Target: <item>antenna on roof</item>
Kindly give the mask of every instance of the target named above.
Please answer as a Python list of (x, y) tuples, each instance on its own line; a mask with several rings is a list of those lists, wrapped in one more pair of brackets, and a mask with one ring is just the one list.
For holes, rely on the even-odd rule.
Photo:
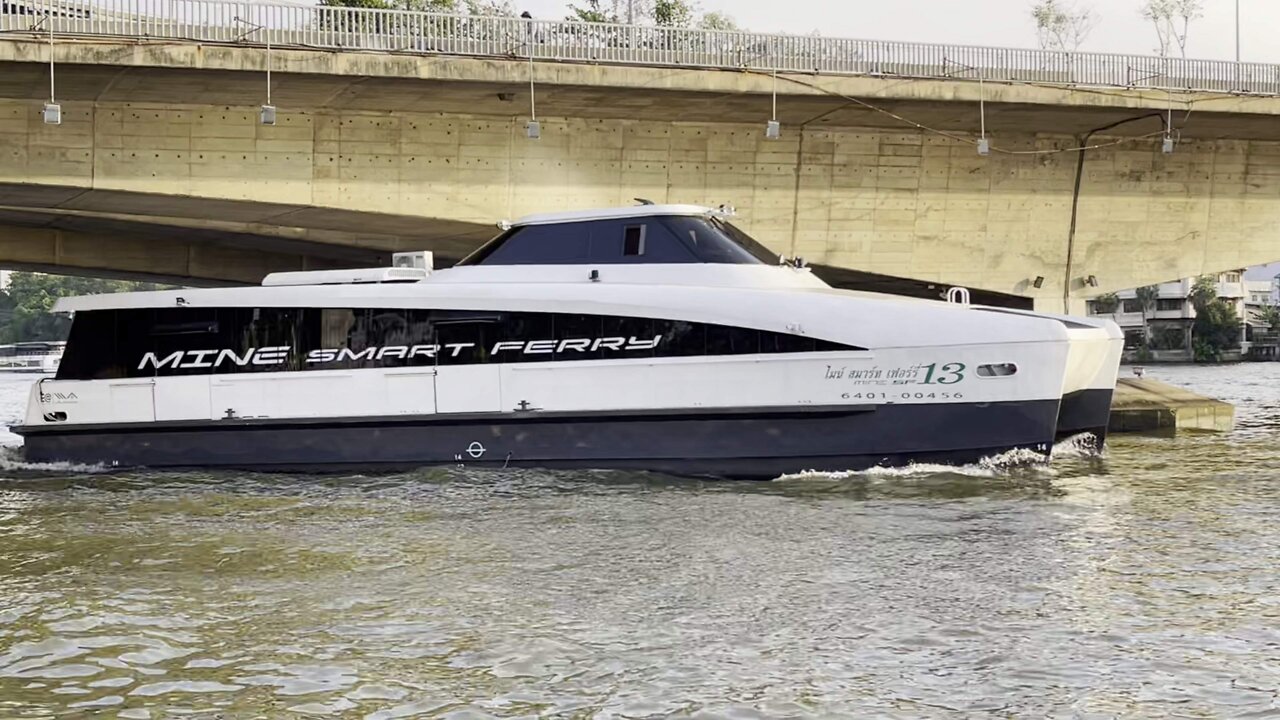
[(654, 201), (644, 198), (632, 198), (641, 205), (654, 205)]

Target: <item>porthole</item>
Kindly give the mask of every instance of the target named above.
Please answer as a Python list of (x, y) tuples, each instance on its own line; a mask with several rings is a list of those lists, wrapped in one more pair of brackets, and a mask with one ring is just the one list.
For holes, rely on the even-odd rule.
[(1015, 363), (999, 363), (997, 364), (987, 364), (979, 365), (977, 369), (978, 377), (991, 378), (1008, 377), (1016, 374), (1018, 369)]

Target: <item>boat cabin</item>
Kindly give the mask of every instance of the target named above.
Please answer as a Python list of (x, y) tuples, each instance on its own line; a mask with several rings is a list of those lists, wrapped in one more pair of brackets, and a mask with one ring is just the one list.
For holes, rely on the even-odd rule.
[(642, 205), (633, 207), (527, 216), (513, 223), (499, 235), (459, 262), (459, 266), (603, 264), (674, 264), (697, 263), (732, 264), (777, 264), (780, 257), (725, 220), (727, 214), (698, 206), (680, 205)]

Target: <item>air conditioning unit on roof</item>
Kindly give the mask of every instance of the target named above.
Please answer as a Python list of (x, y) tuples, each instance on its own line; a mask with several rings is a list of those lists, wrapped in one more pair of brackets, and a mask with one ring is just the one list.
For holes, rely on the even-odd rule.
[(392, 258), (392, 266), (399, 268), (415, 268), (424, 270), (430, 273), (433, 269), (433, 253), (430, 251), (415, 251), (411, 252), (405, 252), (393, 253)]

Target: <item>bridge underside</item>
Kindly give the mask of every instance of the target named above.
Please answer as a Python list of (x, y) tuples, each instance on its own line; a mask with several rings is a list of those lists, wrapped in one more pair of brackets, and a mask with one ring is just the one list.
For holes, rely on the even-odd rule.
[[(878, 283), (880, 277), (919, 279), (918, 293), (949, 283), (1031, 298), (1049, 309), (1078, 308), (1083, 299), (1107, 291), (1280, 259), (1280, 99), (1077, 90), (950, 81), (804, 76), (778, 80), (782, 140), (764, 139), (774, 81), (756, 73), (547, 64), (536, 65), (541, 140), (524, 137), (529, 99), (527, 62), (276, 50), (271, 96), (280, 113), (275, 126), (260, 125), (256, 109), (265, 96), (265, 53), (258, 48), (89, 42), (54, 46), (63, 124), (43, 125), (39, 111), (48, 89), (46, 44), (7, 39), (0, 51), (0, 264), (200, 282), (254, 282), (267, 270), (383, 264), (394, 250), (431, 249), (447, 265), (493, 234), (493, 221), (532, 212), (628, 203), (634, 198), (738, 206), (741, 224), (779, 253), (798, 254), (847, 282)], [(984, 158), (975, 149), (981, 100), (993, 152)], [(1173, 155), (1159, 151), (1166, 129), (1178, 139)]]
[(0, 183), (0, 265), (14, 269), (128, 278), (197, 285), (258, 283), (267, 272), (292, 270), (387, 266), (392, 252), (434, 248), (440, 265), (450, 265), (493, 234), (493, 228), (467, 223), (313, 207), (61, 186)]

